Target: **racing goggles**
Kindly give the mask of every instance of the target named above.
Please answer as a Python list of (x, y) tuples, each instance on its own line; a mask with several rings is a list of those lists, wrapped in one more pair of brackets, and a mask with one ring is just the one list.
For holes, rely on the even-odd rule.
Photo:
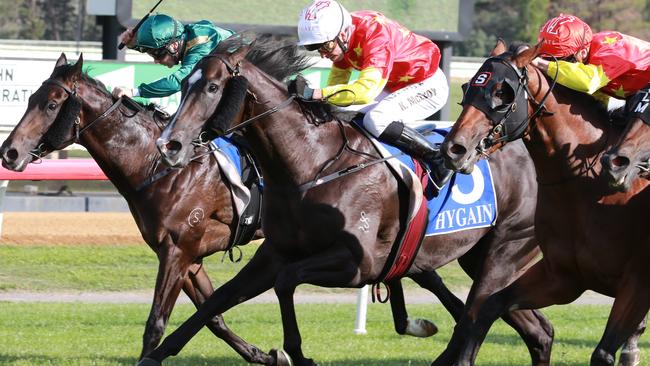
[(335, 48), (337, 43), (336, 40), (332, 40), (322, 43), (312, 44), (304, 46), (306, 50), (311, 51), (317, 51), (321, 53), (331, 53)]
[(145, 53), (149, 55), (155, 59), (159, 59), (164, 57), (165, 55), (169, 53), (169, 52), (166, 47), (163, 47), (156, 49), (145, 47), (139, 46), (134, 48), (137, 52)]

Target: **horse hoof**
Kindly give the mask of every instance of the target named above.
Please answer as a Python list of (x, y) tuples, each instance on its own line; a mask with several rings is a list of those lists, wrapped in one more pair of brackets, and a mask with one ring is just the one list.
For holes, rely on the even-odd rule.
[(269, 353), (276, 361), (275, 365), (278, 366), (294, 366), (291, 357), (284, 350), (280, 349), (281, 350), (272, 349)]
[(413, 319), (407, 319), (407, 326), (404, 334), (412, 335), (411, 336), (424, 338), (432, 336), (438, 332), (438, 329), (436, 325), (430, 321), (425, 319)]
[(143, 359), (139, 361), (136, 365), (137, 366), (160, 366), (163, 365), (159, 362), (153, 359), (149, 358), (143, 358)]
[(624, 352), (622, 351), (620, 355), (619, 366), (636, 366), (640, 364), (640, 351), (636, 350), (637, 351), (628, 352)]

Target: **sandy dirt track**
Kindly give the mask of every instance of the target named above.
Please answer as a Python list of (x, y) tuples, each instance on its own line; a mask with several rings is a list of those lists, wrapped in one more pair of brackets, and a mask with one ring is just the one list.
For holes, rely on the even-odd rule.
[(8, 212), (3, 214), (2, 231), (0, 238), (0, 244), (48, 244), (52, 245), (63, 244), (95, 244), (99, 245), (110, 244), (114, 245), (144, 243), (136, 224), (130, 213), (93, 213), (41, 212)]

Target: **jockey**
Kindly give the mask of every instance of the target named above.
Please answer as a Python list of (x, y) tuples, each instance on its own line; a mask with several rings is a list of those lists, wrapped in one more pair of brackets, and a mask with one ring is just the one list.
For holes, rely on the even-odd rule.
[(167, 15), (157, 14), (151, 16), (144, 21), (134, 36), (132, 29), (128, 29), (120, 35), (121, 41), (128, 47), (149, 55), (153, 58), (154, 62), (171, 68), (180, 62), (181, 67), (171, 74), (151, 83), (143, 83), (133, 89), (125, 87), (116, 87), (113, 91), (113, 95), (118, 98), (123, 95), (131, 97), (142, 97), (147, 98), (168, 96), (180, 91), (182, 81), (191, 71), (198, 61), (213, 50), (222, 40), (231, 36), (234, 32), (216, 26), (208, 20), (203, 20), (196, 23), (184, 25), (180, 22)]
[[(356, 105), (352, 109), (364, 113), (363, 126), (368, 132), (381, 141), (393, 145), (423, 162), (430, 172), (431, 179), (439, 190), (448, 182), (452, 172), (444, 167), (444, 162), (438, 150), (408, 124), (426, 118), (441, 109), (448, 99), (449, 89), (445, 74), (439, 67), (440, 51), (433, 42), (412, 32), (380, 13), (372, 11), (359, 11), (350, 13), (334, 0), (316, 0), (302, 11), (298, 23), (298, 44), (311, 51), (318, 51), (322, 57), (330, 59), (333, 64), (326, 87), (322, 89), (312, 89), (301, 79), (297, 79), (293, 86), (298, 96), (306, 100), (324, 99), (329, 103), (339, 106)], [(352, 83), (348, 83), (353, 69), (360, 71), (358, 79)]]
[[(557, 72), (557, 82), (571, 89), (591, 94), (606, 105), (610, 98), (627, 99), (650, 84), (650, 43), (615, 31), (605, 31), (593, 34), (589, 26), (576, 16), (563, 14), (550, 20), (540, 29), (539, 40), (541, 44), (541, 56), (533, 60), (532, 64), (554, 78)], [(559, 61), (548, 61), (547, 56), (555, 56)]]

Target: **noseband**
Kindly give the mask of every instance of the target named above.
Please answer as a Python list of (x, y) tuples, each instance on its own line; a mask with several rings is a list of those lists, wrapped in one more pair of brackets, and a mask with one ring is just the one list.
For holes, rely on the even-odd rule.
[[(80, 111), (76, 112), (75, 115), (69, 118), (74, 118), (73, 129), (74, 127), (74, 143), (79, 143), (80, 135), (91, 127), (97, 122), (105, 118), (122, 104), (123, 98), (119, 98), (116, 102), (111, 105), (108, 109), (92, 121), (82, 128), (80, 126)], [(66, 104), (71, 102), (70, 98), (74, 98), (78, 103), (82, 103), (78, 95), (78, 87), (76, 81), (73, 85), (73, 88), (71, 89), (60, 81), (52, 78), (50, 78), (41, 83), (47, 85), (53, 85), (61, 88), (69, 95), (65, 102)], [(34, 153), (40, 158), (42, 153), (41, 146), (39, 146)], [(59, 111), (58, 119), (62, 111)], [(71, 141), (69, 140), (63, 143), (67, 143)], [(55, 149), (58, 148), (53, 146)]]

